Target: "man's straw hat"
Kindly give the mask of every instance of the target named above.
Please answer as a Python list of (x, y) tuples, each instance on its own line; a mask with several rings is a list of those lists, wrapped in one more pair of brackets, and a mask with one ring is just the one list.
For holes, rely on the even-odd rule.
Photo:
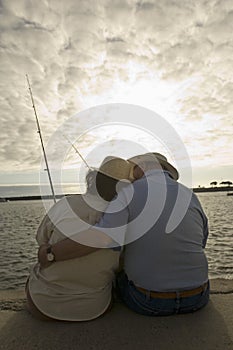
[(168, 162), (166, 157), (159, 153), (154, 152), (152, 153), (147, 153), (140, 155), (135, 156), (128, 159), (128, 161), (133, 163), (135, 164), (139, 164), (143, 162), (155, 162), (161, 164), (165, 170), (166, 169), (169, 172), (174, 180), (178, 180), (179, 176), (179, 174), (176, 168), (174, 167)]
[(131, 163), (124, 159), (117, 157), (111, 156), (107, 156), (102, 162), (99, 168), (97, 169), (93, 168), (100, 173), (110, 177), (117, 180), (130, 180), (131, 178), (132, 170), (133, 166), (132, 163)]

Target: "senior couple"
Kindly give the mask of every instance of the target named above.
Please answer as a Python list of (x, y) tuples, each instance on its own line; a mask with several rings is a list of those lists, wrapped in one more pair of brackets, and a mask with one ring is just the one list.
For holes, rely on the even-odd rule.
[(86, 177), (87, 189), (86, 194), (68, 196), (63, 198), (51, 208), (40, 224), (36, 237), (39, 245), (38, 258), (39, 262), (32, 268), (26, 287), (26, 291), (29, 309), (35, 317), (46, 320), (85, 321), (95, 319), (111, 309), (113, 301), (113, 285), (123, 302), (132, 310), (143, 315), (156, 316), (193, 312), (205, 306), (209, 299), (208, 265), (204, 250), (208, 235), (208, 225), (206, 216), (196, 196), (191, 190), (177, 182), (179, 175), (177, 170), (160, 153), (146, 153), (126, 160), (115, 157), (107, 157), (99, 168), (89, 171)]

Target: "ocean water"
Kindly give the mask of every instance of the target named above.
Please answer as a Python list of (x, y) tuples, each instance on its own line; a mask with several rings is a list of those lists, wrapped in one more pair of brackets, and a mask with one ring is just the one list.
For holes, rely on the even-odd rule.
[[(41, 201), (18, 201), (12, 202), (0, 203), (0, 240), (1, 244), (0, 253), (0, 289), (16, 289), (23, 288), (29, 272), (29, 268), (37, 261), (37, 244), (35, 240), (35, 236), (37, 228), (45, 212), (45, 210)], [(214, 193), (205, 193), (197, 194), (209, 219), (209, 226), (210, 232), (206, 250), (209, 263), (209, 274), (211, 278), (222, 278), (233, 279), (233, 196), (228, 196), (224, 192)]]
[[(0, 186), (0, 198), (11, 197), (32, 196), (37, 196), (41, 194), (41, 190), (42, 188), (43, 194), (46, 194), (51, 195), (51, 190), (49, 185), (45, 185), (40, 187), (39, 185), (6, 185), (4, 186)], [(56, 186), (56, 184), (52, 186), (54, 186), (54, 190), (55, 194), (59, 195), (60, 194), (68, 194), (81, 193), (85, 191), (85, 185), (83, 184), (65, 184), (61, 187)]]
[(209, 275), (213, 278), (220, 278), (233, 279), (233, 209), (233, 196), (227, 196), (226, 192), (216, 192), (212, 193), (201, 193), (197, 195), (204, 209), (209, 221), (209, 236), (206, 248), (206, 252), (209, 264)]

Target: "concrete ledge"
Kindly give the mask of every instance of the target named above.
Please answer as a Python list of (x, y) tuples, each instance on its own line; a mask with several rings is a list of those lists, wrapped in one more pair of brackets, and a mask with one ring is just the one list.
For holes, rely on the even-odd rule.
[(123, 304), (116, 302), (112, 310), (103, 317), (90, 322), (73, 323), (65, 322), (42, 322), (34, 319), (25, 309), (24, 300), (24, 291), (0, 291), (0, 300), (3, 308), (0, 314), (0, 350), (14, 350), (18, 349), (29, 350), (38, 349), (45, 350), (62, 350), (66, 349), (73, 350), (99, 350), (132, 350), (165, 350), (169, 349), (186, 350), (195, 350), (199, 349), (212, 350), (233, 350), (233, 281), (221, 280), (215, 280), (211, 282), (212, 288), (211, 300), (205, 308), (192, 314), (163, 317), (148, 317), (139, 315), (127, 309)]
[[(0, 311), (3, 310), (21, 311), (21, 310), (25, 309), (25, 292), (22, 290), (0, 290)], [(233, 293), (233, 280), (215, 279), (210, 281), (211, 285), (211, 294), (229, 294)]]
[(233, 293), (233, 280), (219, 279), (212, 279), (211, 281), (210, 279), (210, 284), (211, 294), (226, 294)]

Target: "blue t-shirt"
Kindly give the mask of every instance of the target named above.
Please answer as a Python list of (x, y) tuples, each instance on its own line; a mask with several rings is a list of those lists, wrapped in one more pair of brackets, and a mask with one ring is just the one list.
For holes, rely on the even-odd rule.
[(155, 170), (150, 170), (140, 179), (122, 190), (118, 195), (109, 205), (104, 215), (95, 227), (113, 238), (113, 246), (124, 245), (124, 267), (129, 279), (133, 281), (135, 285), (151, 290), (164, 291), (194, 288), (201, 285), (208, 280), (208, 265), (204, 250), (208, 234), (208, 225), (206, 216), (197, 197), (191, 190), (172, 179), (167, 171)]

